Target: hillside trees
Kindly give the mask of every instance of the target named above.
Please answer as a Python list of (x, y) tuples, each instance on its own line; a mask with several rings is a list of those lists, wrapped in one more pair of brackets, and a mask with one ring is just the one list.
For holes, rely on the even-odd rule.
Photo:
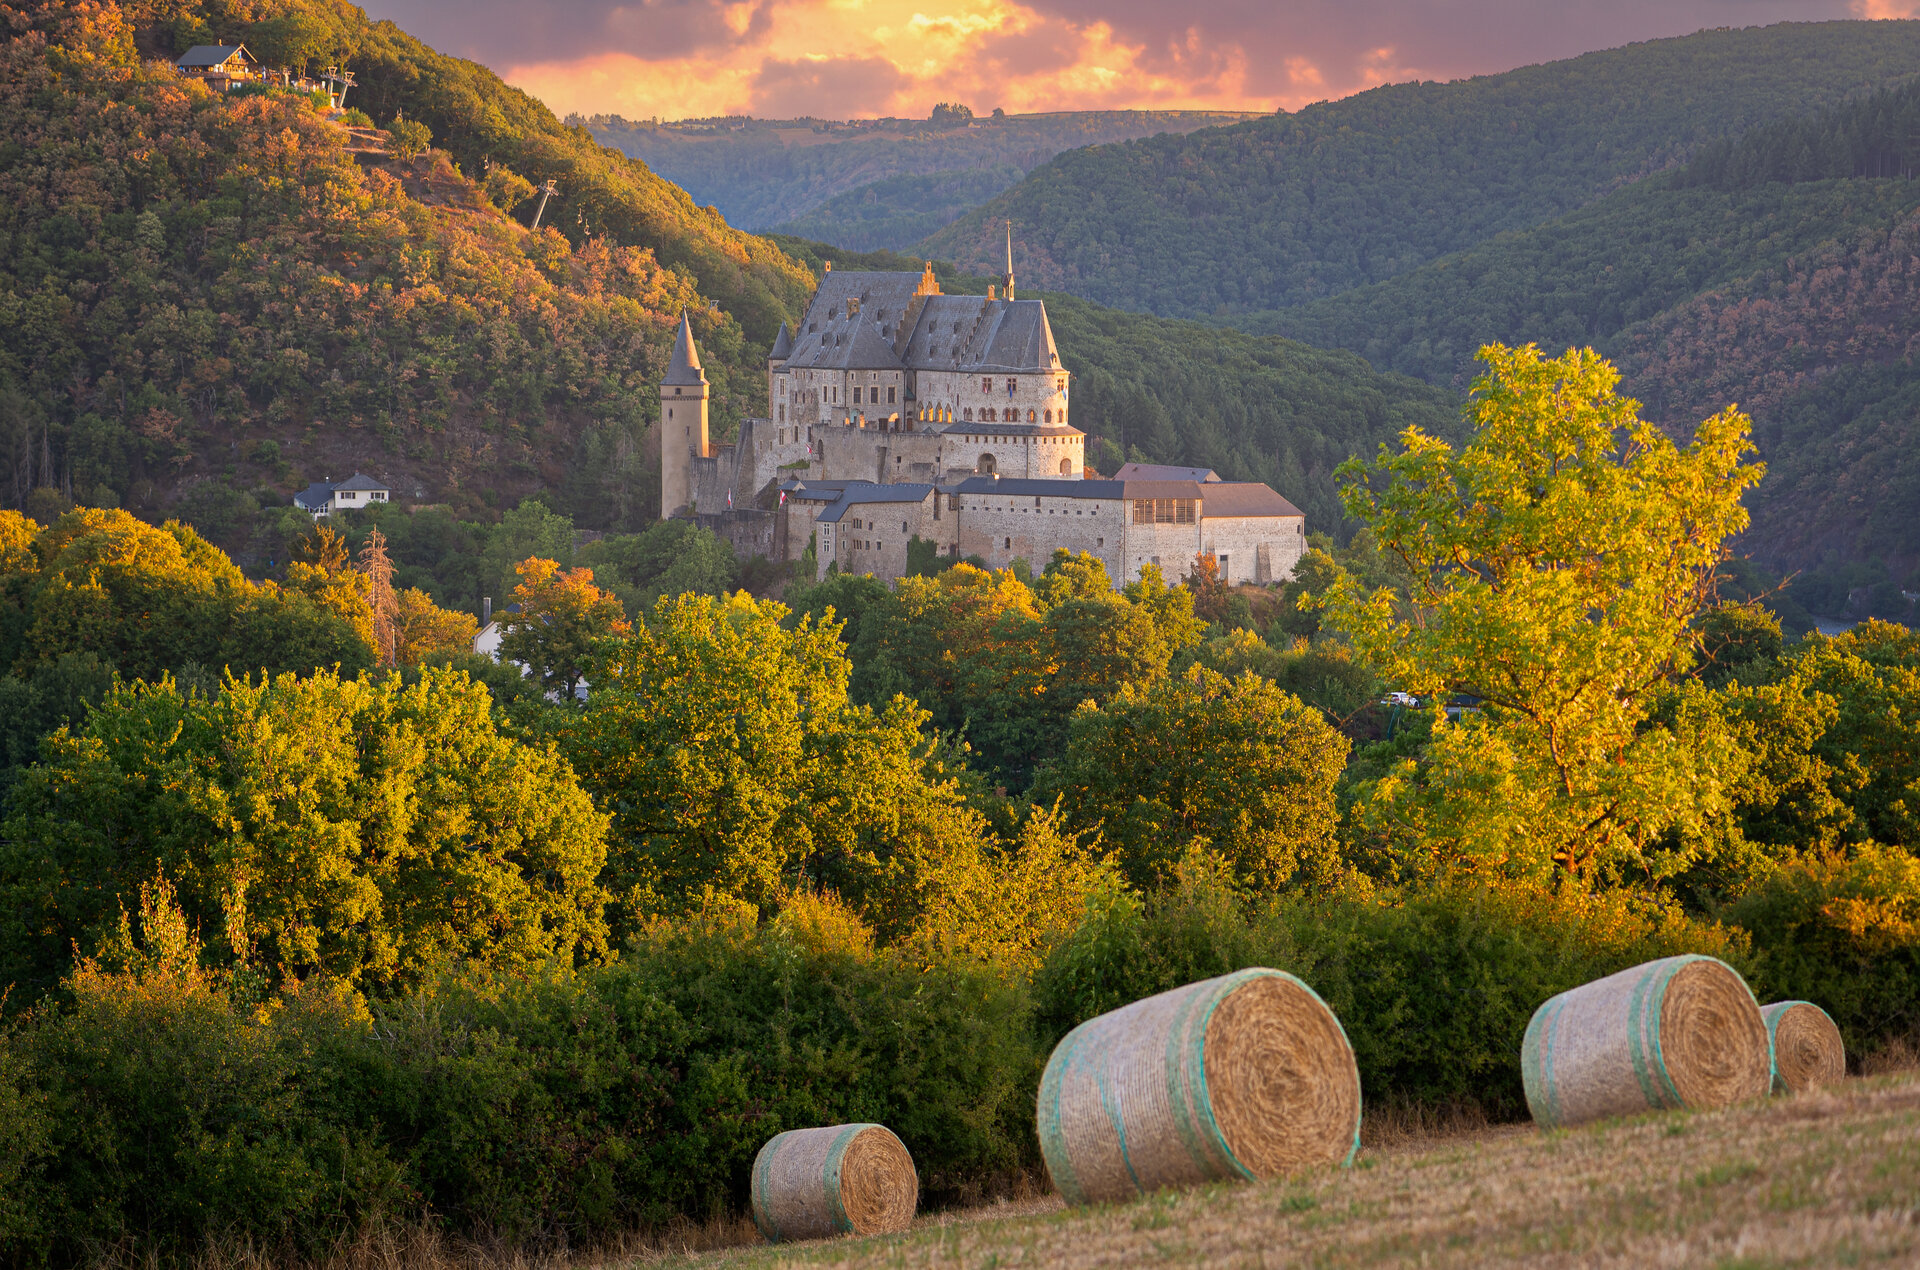
[(1726, 798), (1728, 747), (1646, 722), (1671, 677), (1692, 665), (1695, 618), (1709, 602), (1727, 538), (1747, 523), (1740, 495), (1759, 479), (1744, 415), (1731, 408), (1702, 422), (1685, 451), (1637, 416), (1637, 403), (1616, 393), (1617, 372), (1588, 349), (1547, 360), (1535, 349), (1490, 345), (1466, 413), (1474, 432), (1462, 449), (1409, 430), (1398, 453), (1381, 452), (1377, 492), (1359, 460), (1347, 467), (1349, 507), (1412, 574), (1408, 594), (1366, 589), (1344, 575), (1321, 598), (1328, 619), (1376, 664), (1391, 685), (1421, 694), (1468, 694), (1485, 706), (1453, 723), (1437, 718), (1431, 747), (1421, 764), (1408, 760), (1370, 787), (1359, 814), (1368, 832), (1414, 872), (1436, 865), (1540, 878), (1556, 870), (1589, 879), (1625, 870), (1669, 873), (1685, 862), (1656, 858), (1659, 837), (1677, 825), (1699, 825)]
[(922, 244), (922, 252), (991, 270), (1004, 218), (1021, 227), (1024, 278), (1104, 303), (1171, 316), (1210, 317), (1289, 306), (1403, 273), (1439, 256), (1566, 214), (1615, 187), (1681, 161), (1710, 142), (1909, 74), (1920, 45), (1920, 29), (1904, 23), (1835, 23), (1707, 31), (1449, 83), (1400, 83), (1236, 125), (1066, 152)]
[(43, 528), (10, 512), (13, 540), (32, 534), (28, 547), (7, 552), (13, 569), (0, 578), (0, 666), (23, 672), (70, 654), (92, 655), (127, 679), (156, 679), (193, 664), (217, 676), (223, 668), (304, 673), (323, 665), (338, 665), (350, 672), (372, 665), (373, 652), (357, 587), (345, 598), (328, 593), (330, 574), (319, 566), (301, 566), (313, 576), (293, 579), (287, 587), (253, 584), (219, 551), (177, 521), (156, 528), (118, 510), (78, 509)]
[(0, 977), (37, 996), (65, 972), (74, 949), (97, 949), (145, 885), (161, 874), (178, 887), (181, 907), (204, 932), (224, 932), (234, 955), (254, 957), (275, 982), (322, 973), (371, 992), (396, 991), (465, 956), (508, 967), (595, 954), (605, 947), (601, 872), (607, 826), (556, 754), (509, 740), (496, 729), (487, 690), (457, 672), (427, 669), (408, 687), (397, 676), (345, 678), (333, 672), (225, 681), (216, 694), (184, 691), (170, 679), (116, 688), (77, 726), (46, 741), (42, 762), (19, 780), (0, 842), (0, 902), (20, 919), (7, 924)]
[[(11, 474), (0, 494), (24, 498), (33, 485), (68, 487), (85, 502), (112, 500), (143, 511), (172, 505), (213, 446), (266, 433), (280, 447), (379, 446), (469, 510), (496, 483), (528, 490), (551, 455), (593, 451), (592, 469), (556, 482), (573, 507), (601, 524), (639, 522), (651, 509), (629, 496), (642, 465), (640, 439), (658, 401), (649, 390), (671, 346), (666, 314), (690, 308), (714, 379), (722, 421), (742, 410), (757, 389), (736, 321), (636, 236), (531, 233), (491, 210), (483, 193), (437, 151), (412, 162), (370, 156), (364, 167), (346, 151), (347, 134), (314, 114), (310, 102), (269, 95), (226, 98), (134, 56), (127, 12), (46, 6), (0, 50), (0, 125), (17, 144), (0, 157), (7, 250), (0, 255), (0, 446), (7, 446)], [(607, 197), (643, 200), (635, 180), (666, 200), (650, 224), (662, 242), (685, 232), (714, 241), (716, 275), (748, 286), (756, 272), (727, 253), (759, 256), (797, 294), (804, 272), (693, 214), (676, 210), (663, 182), (631, 173)], [(546, 144), (578, 147), (558, 125)], [(281, 483), (272, 459), (252, 467)]]

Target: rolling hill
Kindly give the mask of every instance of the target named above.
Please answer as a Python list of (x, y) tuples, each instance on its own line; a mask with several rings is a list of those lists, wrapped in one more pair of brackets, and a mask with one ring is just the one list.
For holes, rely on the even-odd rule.
[[(0, 504), (55, 512), (68, 501), (123, 507), (152, 520), (179, 515), (253, 565), (265, 565), (292, 492), (323, 476), (376, 473), (404, 504), (446, 504), (457, 518), (488, 521), (533, 493), (585, 530), (635, 529), (658, 513), (647, 434), (679, 310), (692, 310), (723, 439), (740, 416), (764, 408), (764, 356), (778, 318), (795, 314), (823, 262), (810, 248), (742, 234), (639, 163), (602, 147), (475, 65), (440, 56), (394, 27), (324, 0), (301, 0), (239, 34), (356, 68), (356, 100), (387, 129), (349, 125), (315, 100), (280, 90), (219, 96), (154, 60), (207, 35), (210, 6), (44, 4), (0, 46), (0, 200)], [(1315, 514), (1315, 528), (1337, 528), (1330, 467), (1410, 421), (1445, 428), (1451, 416), (1445, 391), (1373, 369), (1359, 356), (1118, 312), (1061, 297), (1055, 318), (1090, 428), (1120, 446), (1274, 481)], [(529, 182), (553, 179), (560, 188), (539, 231), (530, 231)], [(435, 148), (402, 154), (399, 118), (429, 125)]]
[(1002, 219), (1014, 221), (1024, 279), (1111, 305), (1172, 316), (1216, 318), (1295, 305), (1394, 276), (1496, 236), (1562, 216), (1625, 184), (1683, 162), (1702, 146), (1752, 126), (1821, 108), (1920, 69), (1920, 22), (1838, 22), (1703, 32), (1452, 83), (1406, 83), (1223, 128), (1079, 149), (1059, 155), (998, 197), (931, 236), (919, 250), (974, 268), (992, 267)]
[[(1454, 253), (1392, 279), (1286, 310), (1237, 318), (1239, 325), (1360, 352), (1376, 365), (1458, 388), (1471, 376), (1473, 349), (1486, 340), (1593, 345), (1616, 360), (1649, 416), (1678, 431), (1733, 400), (1750, 410), (1770, 475), (1755, 492), (1745, 548), (1773, 569), (1812, 571), (1800, 587), (1816, 612), (1842, 613), (1853, 590), (1898, 583), (1920, 565), (1920, 465), (1912, 458), (1920, 414), (1920, 284), (1913, 265), (1920, 239), (1920, 84), (1752, 131), (1739, 141), (1712, 146), (1687, 168), (1628, 187), (1564, 217)], [(1857, 609), (1904, 616), (1906, 603), (1892, 594), (1876, 609)]]
[[(741, 227), (810, 236), (829, 226), (836, 244), (857, 249), (904, 248), (1004, 190), (1026, 172), (1067, 149), (1161, 134), (1177, 134), (1254, 117), (1246, 113), (1199, 111), (1091, 111), (974, 117), (949, 109), (928, 120), (770, 120), (736, 117), (662, 124), (602, 115), (579, 120), (601, 140), (644, 162)], [(831, 219), (852, 212), (851, 221)]]
[[(603, 149), (479, 67), (442, 56), (348, 5), (311, 0), (236, 31), (294, 62), (346, 60), (359, 72), (358, 103), (382, 118), (426, 122), (442, 148), (403, 154), (376, 128), (351, 129), (312, 98), (283, 91), (216, 94), (154, 58), (201, 40), (232, 15), (205, 4), (43, 4), (16, 11), (0, 60), (0, 440), (10, 504), (22, 507), (32, 489), (158, 517), (200, 505), (212, 522), (247, 504), (278, 505), (310, 479), (378, 470), (400, 496), (478, 516), (547, 488), (590, 523), (631, 524), (650, 515), (642, 438), (657, 409), (656, 385), (683, 305), (696, 315), (723, 420), (764, 399), (764, 343), (811, 289), (811, 275), (767, 241), (735, 231), (642, 166)], [(527, 231), (529, 180), (561, 183), (546, 226)]]

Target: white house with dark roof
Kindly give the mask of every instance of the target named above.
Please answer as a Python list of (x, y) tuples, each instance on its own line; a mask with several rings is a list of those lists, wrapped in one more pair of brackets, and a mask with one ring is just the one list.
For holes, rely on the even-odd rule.
[(813, 542), (818, 566), (897, 579), (907, 571), (907, 542), (916, 537), (935, 543), (941, 553), (980, 556), (998, 568), (1022, 558), (1038, 569), (1060, 548), (1097, 555), (1117, 581), (1134, 579), (1150, 563), (1176, 578), (1209, 552), (1230, 582), (1284, 581), (1305, 548), (1304, 516), (1265, 484), (1222, 481), (1211, 469), (1129, 463), (1117, 480), (1086, 479), (1083, 433), (1071, 423), (1070, 386), (1042, 302), (1017, 300), (1009, 241), (1006, 274), (984, 297), (942, 295), (930, 264), (920, 273), (826, 271), (800, 322), (780, 328), (768, 360), (770, 418), (743, 420), (737, 442), (714, 445), (707, 434), (707, 385), (684, 313), (661, 387), (662, 514), (691, 514), (732, 540), (737, 551), (796, 561)]
[(356, 472), (352, 477), (336, 483), (330, 479), (313, 483), (294, 496), (294, 504), (309, 513), (317, 520), (326, 517), (339, 510), (352, 510), (390, 501), (390, 488), (384, 484)]

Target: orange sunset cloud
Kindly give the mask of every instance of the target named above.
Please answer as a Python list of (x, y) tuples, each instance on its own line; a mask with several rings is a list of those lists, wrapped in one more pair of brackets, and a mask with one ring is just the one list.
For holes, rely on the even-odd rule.
[(1552, 4), (1523, 0), (1205, 0), (1179, 6), (1160, 0), (475, 0), (457, 6), (426, 0), (388, 0), (368, 5), (373, 17), (391, 17), (438, 47), (484, 62), (561, 113), (609, 113), (670, 119), (741, 113), (770, 117), (922, 116), (942, 99), (1013, 112), (1140, 107), (1286, 110), (1389, 82), (1470, 75), (1710, 26), (1865, 16), (1906, 16), (1920, 0), (1578, 0)]

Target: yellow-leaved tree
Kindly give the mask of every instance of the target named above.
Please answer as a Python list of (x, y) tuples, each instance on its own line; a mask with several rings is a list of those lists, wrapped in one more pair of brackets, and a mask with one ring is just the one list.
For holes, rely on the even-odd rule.
[(1362, 789), (1355, 811), (1358, 840), (1405, 871), (1458, 870), (1535, 878), (1661, 876), (1685, 867), (1687, 849), (1662, 850), (1662, 841), (1699, 841), (1699, 825), (1720, 812), (1747, 756), (1706, 710), (1665, 711), (1680, 723), (1655, 722), (1665, 694), (1700, 690), (1676, 684), (1693, 659), (1698, 614), (1710, 605), (1727, 538), (1748, 524), (1740, 497), (1765, 471), (1750, 461), (1750, 420), (1733, 406), (1702, 422), (1684, 450), (1639, 415), (1639, 403), (1616, 392), (1618, 372), (1589, 348), (1546, 359), (1536, 347), (1481, 349), (1486, 367), (1464, 407), (1471, 435), (1459, 449), (1411, 427), (1396, 454), (1383, 447), (1374, 469), (1355, 459), (1342, 467), (1344, 505), (1411, 574), (1408, 594), (1366, 589), (1344, 571), (1320, 599), (1327, 621), (1371, 660), (1391, 686), (1424, 695), (1476, 697), (1482, 706), (1450, 720), (1435, 706), (1433, 737), (1422, 757), (1401, 761)]

